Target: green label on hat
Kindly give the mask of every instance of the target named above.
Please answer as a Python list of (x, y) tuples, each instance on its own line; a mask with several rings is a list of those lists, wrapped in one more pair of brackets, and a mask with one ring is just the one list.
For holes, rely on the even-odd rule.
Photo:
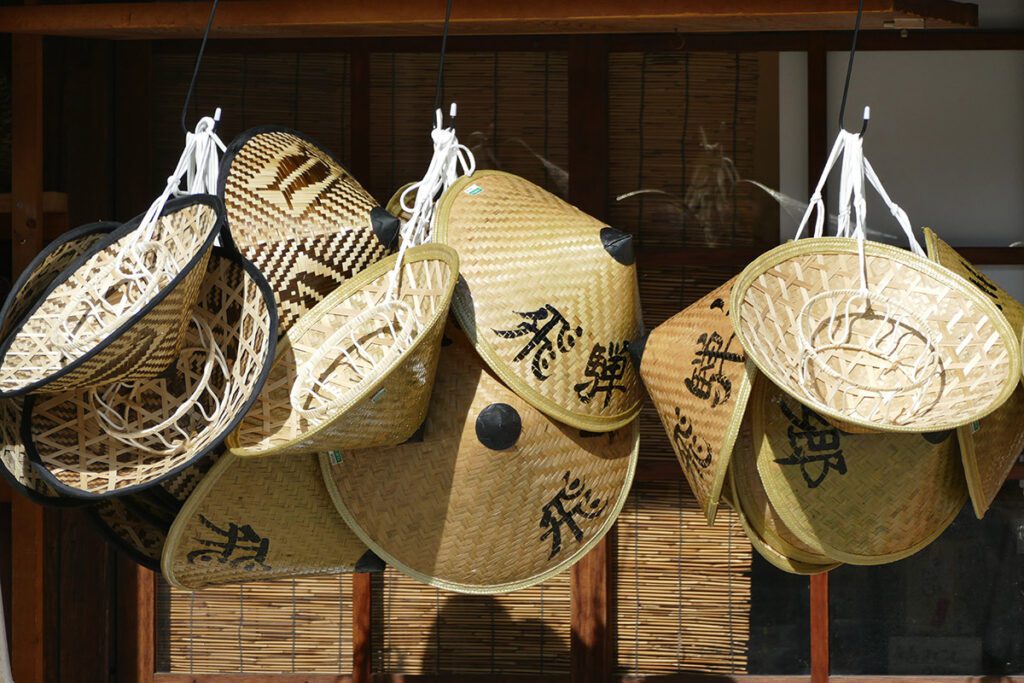
[(332, 465), (340, 465), (343, 461), (343, 454), (339, 451), (331, 451), (328, 455), (330, 459)]
[(473, 196), (483, 193), (483, 188), (480, 186), (474, 183), (465, 190), (465, 194)]
[(980, 421), (975, 421), (971, 423), (971, 426), (972, 434), (978, 432), (981, 428), (981, 426)]

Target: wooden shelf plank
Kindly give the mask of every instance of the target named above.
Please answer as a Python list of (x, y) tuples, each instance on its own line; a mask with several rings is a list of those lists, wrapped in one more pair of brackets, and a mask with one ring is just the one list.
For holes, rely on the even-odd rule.
[[(698, 32), (848, 29), (854, 22), (857, 0), (780, 0), (770, 3), (757, 0), (522, 0), (514, 3), (455, 3), (451, 27), (452, 34), (558, 34), (691, 31)], [(397, 0), (385, 3), (368, 3), (355, 0), (305, 0), (301, 3), (276, 0), (237, 0), (220, 5), (214, 31), (216, 37), (294, 37), (439, 35), (444, 11), (444, 0)], [(162, 39), (200, 36), (208, 15), (208, 4), (191, 2), (93, 4), (16, 6), (0, 7), (0, 32), (120, 39)], [(951, 0), (864, 0), (864, 29), (976, 27), (977, 5)]]

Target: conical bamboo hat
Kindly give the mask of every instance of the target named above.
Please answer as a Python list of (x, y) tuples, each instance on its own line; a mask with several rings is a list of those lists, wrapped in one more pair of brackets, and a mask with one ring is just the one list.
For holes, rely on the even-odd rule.
[(710, 523), (714, 521), (731, 455), (743, 420), (750, 391), (750, 379), (756, 371), (752, 363), (748, 366), (745, 353), (736, 340), (728, 308), (733, 278), (651, 331), (643, 346), (640, 373), (692, 491)]
[(96, 390), (77, 390), (49, 395), (31, 395), (25, 401), (21, 435), (29, 455), (45, 482), (64, 495), (92, 498), (120, 495), (151, 486), (180, 471), (217, 448), (255, 400), (268, 374), (275, 347), (276, 318), (272, 293), (257, 269), (231, 249), (219, 248), (210, 259), (192, 314), (184, 348), (172, 370), (157, 378), (128, 385), (113, 385)]
[[(104, 236), (117, 227), (117, 223), (101, 222), (86, 225), (66, 232), (45, 247), (19, 276), (0, 310), (0, 338), (31, 308), (60, 272), (95, 245)], [(63, 496), (45, 482), (32, 466), (21, 438), (20, 431), (24, 398), (0, 399), (0, 472), (13, 488), (37, 503), (49, 506), (80, 506), (84, 501)]]
[[(140, 233), (148, 230), (142, 215), (123, 225), (102, 238), (57, 275), (0, 346), (0, 395), (7, 397), (34, 391), (56, 392), (152, 378), (165, 371), (178, 355), (213, 245), (222, 224), (223, 209), (218, 199), (209, 195), (191, 195), (167, 201), (153, 225), (152, 239), (140, 241)], [(153, 276), (139, 279), (138, 274), (148, 268)], [(135, 302), (121, 311), (121, 302)]]
[(538, 583), (576, 563), (612, 526), (627, 496), (638, 452), (639, 434), (637, 422), (611, 433), (589, 433), (551, 421), (492, 376), (459, 331), (448, 329), (454, 341), (443, 347), (433, 396), (421, 436), (399, 446), (321, 455), (323, 474), (337, 508), (356, 534), (385, 561), (419, 581), (463, 593), (496, 593), (510, 591)]
[(459, 251), (461, 278), (451, 307), (460, 325), (493, 372), (519, 396), (552, 418), (580, 429), (604, 432), (626, 426), (638, 415), (642, 396), (638, 374), (628, 359), (626, 343), (641, 336), (640, 310), (632, 238), (581, 212), (558, 197), (520, 177), (497, 171), (480, 171), (457, 180), (443, 195), (437, 207), (435, 240)]
[(761, 375), (752, 389), (749, 411), (758, 472), (772, 507), (789, 530), (813, 551), (849, 564), (879, 564), (903, 559), (929, 544), (953, 521), (968, 496), (957, 452), (957, 441), (952, 431), (933, 434), (851, 434), (840, 432), (810, 408), (801, 404)]
[(172, 586), (196, 591), (206, 586), (290, 577), (358, 571), (379, 571), (384, 567), (337, 515), (328, 493), (315, 455), (281, 455), (241, 459), (229, 453), (223, 456), (188, 499), (170, 530), (161, 561), (164, 576)]
[[(355, 449), (402, 443), (418, 429), (426, 414), (434, 378), (445, 321), (458, 273), (458, 255), (444, 245), (421, 245), (405, 252), (395, 303), (405, 308), (392, 332), (392, 313), (367, 317), (366, 312), (384, 303), (397, 256), (388, 257), (363, 270), (302, 316), (279, 342), (277, 356), (262, 394), (226, 442), (233, 453), (242, 457)], [(303, 373), (327, 385), (328, 404), (309, 411), (310, 394), (298, 382)], [(365, 354), (354, 346), (355, 337), (363, 342)], [(410, 343), (401, 340), (415, 329)]]
[[(986, 417), (957, 429), (968, 488), (975, 514), (980, 520), (989, 508), (1024, 448), (1024, 386), (1018, 385), (1009, 398), (995, 411)], [(928, 228), (924, 230), (929, 257), (965, 279), (987, 295), (1006, 318), (1019, 338), (1024, 332), (1024, 306), (974, 267)]]
[[(737, 336), (752, 361), (777, 385), (824, 417), (872, 431), (927, 432), (952, 429), (990, 414), (1007, 399), (1021, 379), (1021, 353), (1012, 328), (988, 297), (945, 268), (915, 254), (887, 245), (864, 240), (865, 267), (861, 269), (858, 240), (846, 237), (799, 239), (771, 250), (752, 262), (738, 277), (730, 299)], [(866, 279), (868, 295), (861, 286)]]
[(268, 280), (277, 299), (280, 335), (289, 329), (300, 316), (358, 272), (387, 255), (396, 238), (400, 223), (377, 203), (331, 153), (300, 132), (280, 127), (257, 127), (240, 134), (227, 148), (221, 166), (219, 193), (225, 204), (231, 238), (244, 256), (252, 261)]

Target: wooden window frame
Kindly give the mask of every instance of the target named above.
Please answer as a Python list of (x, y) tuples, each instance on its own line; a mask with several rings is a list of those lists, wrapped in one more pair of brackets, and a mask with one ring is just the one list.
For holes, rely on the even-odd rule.
[[(828, 574), (810, 578), (810, 674), (805, 676), (705, 676), (687, 673), (647, 677), (616, 674), (615, 637), (615, 531), (573, 569), (571, 674), (555, 676), (505, 676), (373, 674), (372, 669), (372, 577), (353, 575), (353, 670), (350, 675), (184, 674), (156, 673), (156, 575), (124, 558), (118, 560), (119, 576), (129, 577), (117, 589), (116, 637), (118, 680), (140, 683), (298, 683), (383, 682), (450, 683), (552, 683), (604, 681), (677, 683), (708, 681), (846, 683), (865, 680), (893, 683), (977, 680), (968, 676), (830, 676)], [(849, 32), (781, 32), (777, 33), (616, 35), (520, 37), (454, 37), (450, 42), (451, 51), (496, 50), (566, 50), (569, 56), (569, 120), (575, 112), (602, 110), (607, 89), (608, 54), (627, 51), (802, 51), (808, 55), (808, 168), (821, 168), (826, 156), (826, 52), (849, 49)], [(12, 157), (14, 168), (11, 205), (13, 272), (18, 272), (41, 249), (43, 216), (42, 36), (16, 34), (12, 39)], [(43, 681), (49, 655), (45, 629), (44, 515), (42, 509), (16, 494), (11, 502), (14, 552), (12, 562), (13, 665), (16, 681)], [(368, 177), (371, 158), (368, 135), (362, 134), (372, 123), (369, 108), (369, 52), (374, 51), (434, 51), (435, 39), (307, 39), (274, 43), (284, 50), (331, 50), (349, 53), (351, 61), (351, 168), (358, 177)], [(570, 126), (569, 177), (578, 179), (571, 189), (572, 201), (598, 216), (605, 211), (607, 145), (588, 145), (588, 140), (607, 139), (607, 117), (583, 116), (586, 125)], [(1024, 32), (954, 31), (930, 32), (864, 31), (860, 39), (860, 50), (1024, 50)], [(759, 253), (758, 249), (640, 250), (638, 258), (645, 266), (743, 265)], [(118, 51), (131, 52), (132, 59), (119, 61), (118, 81), (129, 88), (118, 96), (145, 106), (148, 44), (118, 43)], [(977, 264), (1024, 265), (1024, 249), (993, 247), (961, 250)], [(682, 473), (670, 463), (644, 463), (637, 472), (639, 481), (675, 479)], [(139, 168), (121, 166), (117, 172), (118, 190), (141, 192)], [(211, 50), (267, 49), (259, 39), (212, 43)], [(194, 51), (194, 42), (167, 42), (160, 49)], [(126, 120), (145, 127), (148, 117), (139, 112)], [(1010, 478), (1024, 480), (1024, 466), (1016, 466)], [(999, 679), (1008, 682), (1024, 682), (1020, 676)]]

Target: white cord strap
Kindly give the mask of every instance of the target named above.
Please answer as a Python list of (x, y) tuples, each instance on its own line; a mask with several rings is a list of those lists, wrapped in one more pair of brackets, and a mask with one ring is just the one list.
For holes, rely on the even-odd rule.
[(158, 221), (170, 197), (215, 192), (219, 173), (219, 154), (227, 148), (214, 131), (221, 114), (218, 107), (213, 117), (205, 117), (197, 124), (195, 132), (187, 134), (185, 148), (172, 175), (168, 177), (165, 189), (144, 214), (136, 233), (124, 249), (90, 275), (92, 290), (78, 297), (76, 311), (68, 315), (55, 332), (52, 343), (66, 358), (78, 358), (129, 320), (173, 280), (178, 273), (166, 237), (158, 234)]
[[(201, 430), (200, 423), (211, 424), (218, 421), (227, 408), (226, 398), (230, 393), (231, 374), (226, 357), (209, 325), (193, 316), (191, 323), (198, 332), (198, 345), (183, 349), (178, 361), (179, 373), (183, 377), (186, 390), (194, 380), (190, 395), (176, 402), (171, 415), (147, 427), (138, 427), (133, 423), (147, 420), (133, 420), (131, 414), (143, 410), (145, 387), (151, 380), (138, 384), (120, 383), (89, 392), (97, 421), (104, 432), (122, 443), (149, 453), (167, 456), (184, 452)], [(201, 357), (202, 368), (197, 378), (192, 379), (191, 366), (196, 356)], [(187, 417), (185, 427), (180, 423)], [(216, 370), (220, 378), (213, 378)]]

